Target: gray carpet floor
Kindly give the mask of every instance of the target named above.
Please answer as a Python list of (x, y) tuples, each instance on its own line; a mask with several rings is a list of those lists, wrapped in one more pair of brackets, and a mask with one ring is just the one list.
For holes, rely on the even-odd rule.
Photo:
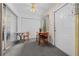
[(53, 46), (50, 44), (47, 46), (40, 46), (34, 42), (29, 42), (31, 43), (21, 43), (16, 45), (10, 49), (6, 52), (5, 56), (67, 56), (67, 54), (66, 54), (57, 48)]

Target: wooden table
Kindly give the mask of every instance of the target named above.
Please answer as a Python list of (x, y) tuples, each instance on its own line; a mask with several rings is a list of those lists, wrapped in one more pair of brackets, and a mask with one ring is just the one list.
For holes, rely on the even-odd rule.
[(48, 32), (40, 32), (38, 33), (39, 37), (39, 43), (38, 41), (39, 45), (41, 44), (42, 45), (47, 45), (48, 43)]

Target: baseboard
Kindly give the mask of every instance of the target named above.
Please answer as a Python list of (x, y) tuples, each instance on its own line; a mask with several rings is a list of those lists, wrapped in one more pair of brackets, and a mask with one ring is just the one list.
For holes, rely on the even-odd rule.
[(70, 55), (60, 49), (59, 47), (55, 46), (57, 48), (61, 51), (67, 55), (65, 56), (70, 56)]

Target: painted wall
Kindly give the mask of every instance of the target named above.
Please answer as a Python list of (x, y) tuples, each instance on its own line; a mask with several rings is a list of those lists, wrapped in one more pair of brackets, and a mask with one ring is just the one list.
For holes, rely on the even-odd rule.
[(7, 48), (9, 45), (10, 42), (11, 44), (11, 41), (15, 41), (16, 39), (16, 34), (15, 36), (16, 32), (16, 16), (12, 11), (11, 9), (8, 8), (10, 7), (3, 5), (3, 25), (2, 23), (4, 30), (3, 29), (4, 33), (4, 40), (3, 49)]
[(17, 32), (20, 33), (21, 31), (21, 19), (20, 15), (17, 19)]
[(21, 33), (22, 32), (30, 32), (30, 38), (35, 38), (36, 36), (36, 32), (39, 32), (40, 24), (40, 20), (41, 20), (39, 16), (37, 16), (37, 15), (33, 17), (34, 16), (30, 17), (32, 16), (28, 16), (28, 17), (24, 15), (23, 17), (27, 19), (22, 19), (22, 16), (20, 16), (13, 5), (14, 4), (9, 3), (11, 4), (7, 4), (7, 5), (17, 16), (17, 32)]
[(50, 9), (49, 12), (49, 23), (48, 21), (49, 27), (49, 42), (54, 45), (54, 13), (52, 9)]
[(6, 8), (5, 12), (6, 11), (5, 15), (6, 13), (5, 18), (5, 35), (10, 34), (10, 41), (15, 41), (16, 40), (15, 36), (16, 30), (16, 15), (12, 12), (11, 11), (9, 8)]
[(48, 28), (49, 32), (49, 42), (54, 45), (54, 11), (55, 11), (60, 8), (60, 7), (64, 5), (63, 3), (58, 3), (53, 6), (54, 7), (49, 8), (49, 11), (48, 12), (44, 14), (44, 16), (49, 15), (48, 19), (49, 17), (48, 21), (49, 20), (48, 22), (49, 26), (48, 24), (49, 30)]
[(0, 57), (2, 54), (2, 33), (3, 35), (2, 30), (2, 3), (0, 3)]
[[(18, 25), (21, 25), (17, 27), (21, 29), (17, 29), (21, 32), (29, 32), (30, 34), (30, 38), (36, 38), (36, 32), (39, 32), (40, 24), (40, 19), (30, 18), (21, 18), (19, 22), (21, 23), (18, 23)], [(20, 22), (20, 21), (21, 21), (22, 22)]]
[[(54, 40), (55, 38), (55, 46), (62, 50), (64, 52), (68, 54), (69, 55), (75, 55), (75, 21), (74, 16), (72, 19), (72, 14), (69, 14), (70, 11), (68, 11), (70, 8), (71, 12), (73, 9), (71, 9), (73, 6), (73, 4), (69, 4), (69, 6), (68, 7), (64, 7), (64, 9), (63, 9), (57, 13), (56, 12), (55, 18), (56, 16), (56, 25), (55, 23), (56, 27), (56, 34), (55, 32), (56, 36), (55, 34), (56, 37), (54, 38), (54, 11), (55, 11), (59, 8), (65, 4), (59, 4), (57, 5), (56, 5), (55, 9), (54, 7), (50, 9), (49, 10), (49, 32), (51, 37), (50, 41), (53, 45), (54, 44)], [(61, 14), (66, 16), (62, 16), (64, 17), (61, 21), (61, 16), (60, 18)], [(65, 12), (66, 10), (66, 14)]]

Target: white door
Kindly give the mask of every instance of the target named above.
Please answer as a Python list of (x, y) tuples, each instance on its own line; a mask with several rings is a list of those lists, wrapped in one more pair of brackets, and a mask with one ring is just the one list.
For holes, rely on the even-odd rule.
[(74, 55), (75, 53), (75, 21), (73, 11), (73, 4), (67, 4), (62, 7), (62, 8), (55, 12), (55, 31), (56, 29), (55, 36), (55, 46), (62, 50), (64, 52), (68, 54), (69, 55)]

